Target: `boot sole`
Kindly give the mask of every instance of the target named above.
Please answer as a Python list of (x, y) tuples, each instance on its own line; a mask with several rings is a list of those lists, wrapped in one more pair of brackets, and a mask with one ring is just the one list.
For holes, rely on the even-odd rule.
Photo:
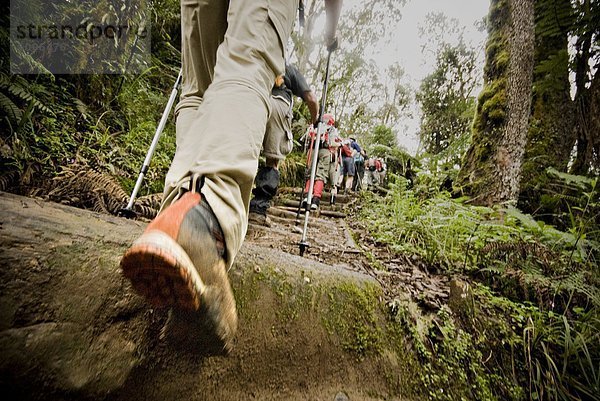
[(185, 251), (178, 243), (165, 233), (157, 230), (145, 233), (127, 250), (122, 259), (120, 264), (123, 274), (132, 284), (135, 291), (146, 298), (150, 304), (157, 308), (166, 307), (174, 307), (192, 311), (199, 310), (202, 295), (205, 291), (206, 287), (199, 275), (193, 263)]

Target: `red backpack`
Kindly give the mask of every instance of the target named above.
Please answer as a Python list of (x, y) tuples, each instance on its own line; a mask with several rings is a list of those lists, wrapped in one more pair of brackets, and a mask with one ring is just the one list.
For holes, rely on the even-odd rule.
[(352, 151), (350, 147), (346, 144), (345, 143), (342, 147), (341, 152), (342, 150), (342, 155), (346, 157), (352, 157)]

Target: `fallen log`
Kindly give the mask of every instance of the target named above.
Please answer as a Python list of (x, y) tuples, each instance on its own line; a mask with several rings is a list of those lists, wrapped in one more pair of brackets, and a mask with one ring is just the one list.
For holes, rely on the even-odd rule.
[[(278, 189), (278, 196), (280, 195), (291, 194), (295, 195), (298, 200), (302, 192), (302, 188), (290, 187), (286, 187)], [(346, 195), (342, 193), (338, 193), (335, 198), (337, 203), (343, 204), (348, 203), (354, 199), (354, 196), (350, 195)], [(331, 198), (331, 191), (323, 191), (322, 198), (328, 205)]]
[[(268, 208), (268, 215), (272, 216), (276, 218), (283, 219), (287, 223), (296, 225), (296, 218), (297, 214), (296, 211), (286, 210), (283, 209), (279, 206), (275, 207)], [(309, 226), (320, 227), (329, 227), (337, 225), (323, 219), (311, 218), (309, 221)], [(303, 211), (299, 216), (300, 221), (297, 223), (303, 222), (304, 216)]]
[[(345, 218), (346, 214), (342, 212), (333, 211), (321, 209), (319, 212), (319, 214), (324, 216), (338, 218)], [(278, 206), (280, 209), (288, 211), (295, 212), (297, 211), (297, 205), (296, 207), (290, 206)], [(303, 216), (304, 212), (301, 208), (301, 212), (300, 215)]]

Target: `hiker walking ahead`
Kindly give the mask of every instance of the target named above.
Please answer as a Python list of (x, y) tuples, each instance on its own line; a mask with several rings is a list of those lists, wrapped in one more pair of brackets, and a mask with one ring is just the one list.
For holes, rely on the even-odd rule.
[(354, 155), (357, 151), (352, 147), (352, 143), (351, 139), (347, 139), (342, 142), (341, 153), (342, 157), (343, 175), (339, 183), (344, 189), (344, 194), (352, 191), (353, 184), (353, 180), (355, 175), (355, 170)]
[(367, 189), (372, 189), (372, 187), (379, 185), (379, 177), (378, 173), (376, 169), (376, 157), (370, 157), (365, 164), (366, 180)]
[[(335, 127), (335, 120), (332, 114), (327, 113), (323, 115), (323, 122), (326, 126), (325, 132), (321, 137), (321, 141), (319, 147), (317, 166), (310, 209), (315, 210), (319, 208), (322, 195), (326, 182), (328, 183), (331, 190), (334, 190), (337, 182), (337, 176), (340, 166), (339, 154), (338, 149), (341, 144), (341, 140)], [(308, 179), (305, 184), (304, 194), (308, 194), (310, 183), (310, 179)], [(311, 135), (316, 136), (316, 132), (312, 131)], [(303, 203), (307, 201), (307, 198), (304, 198)]]
[[(295, 18), (298, 0), (229, 0), (181, 0), (182, 65), (183, 77), (181, 98), (176, 110), (177, 149), (165, 181), (164, 199), (159, 216), (151, 222), (144, 233), (126, 252), (121, 261), (121, 268), (136, 290), (155, 307), (173, 307), (165, 332), (169, 333), (173, 324), (197, 320), (210, 329), (210, 340), (202, 342), (201, 347), (217, 346), (220, 350), (229, 350), (237, 327), (237, 312), (227, 273), (240, 249), (247, 227), (247, 215), (254, 176), (270, 110), (270, 93), (276, 78), (284, 72), (284, 52)], [(332, 47), (342, 0), (325, 0), (327, 14), (326, 43)], [(197, 337), (195, 332), (187, 337)]]
[(352, 191), (357, 191), (362, 189), (362, 182), (364, 177), (365, 169), (365, 160), (364, 156), (366, 155), (365, 151), (359, 145), (355, 138), (351, 137), (351, 148), (355, 150), (354, 155), (355, 177), (352, 184)]
[(378, 157), (375, 161), (375, 166), (378, 178), (378, 181), (379, 185), (383, 186), (385, 181), (386, 169), (386, 165), (383, 159)]
[(318, 101), (315, 95), (298, 69), (292, 65), (286, 65), (285, 75), (278, 77), (278, 81), (272, 90), (271, 99), (272, 112), (267, 123), (265, 136), (263, 142), (263, 152), (266, 159), (265, 166), (259, 170), (255, 180), (255, 187), (252, 192), (254, 196), (250, 202), (249, 222), (270, 226), (266, 215), (271, 201), (276, 194), (278, 188), (280, 176), (277, 165), (293, 150), (293, 138), (291, 129), (292, 119), (293, 94), (303, 99), (307, 103), (311, 116), (311, 124), (315, 123), (318, 117)]

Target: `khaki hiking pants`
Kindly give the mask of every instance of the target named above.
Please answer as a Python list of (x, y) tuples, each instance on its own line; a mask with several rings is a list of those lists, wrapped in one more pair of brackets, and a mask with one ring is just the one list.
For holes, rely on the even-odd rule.
[(182, 60), (183, 77), (181, 99), (176, 108), (176, 138), (177, 148), (165, 182), (163, 209), (181, 196), (192, 178), (205, 177), (205, 182), (201, 192), (212, 208), (225, 235), (227, 264), (231, 266), (242, 244), (247, 228), (247, 218), (250, 196), (266, 125), (270, 112), (270, 93), (276, 77), (284, 72), (284, 47), (287, 43), (295, 18), (298, 0), (181, 0)]

